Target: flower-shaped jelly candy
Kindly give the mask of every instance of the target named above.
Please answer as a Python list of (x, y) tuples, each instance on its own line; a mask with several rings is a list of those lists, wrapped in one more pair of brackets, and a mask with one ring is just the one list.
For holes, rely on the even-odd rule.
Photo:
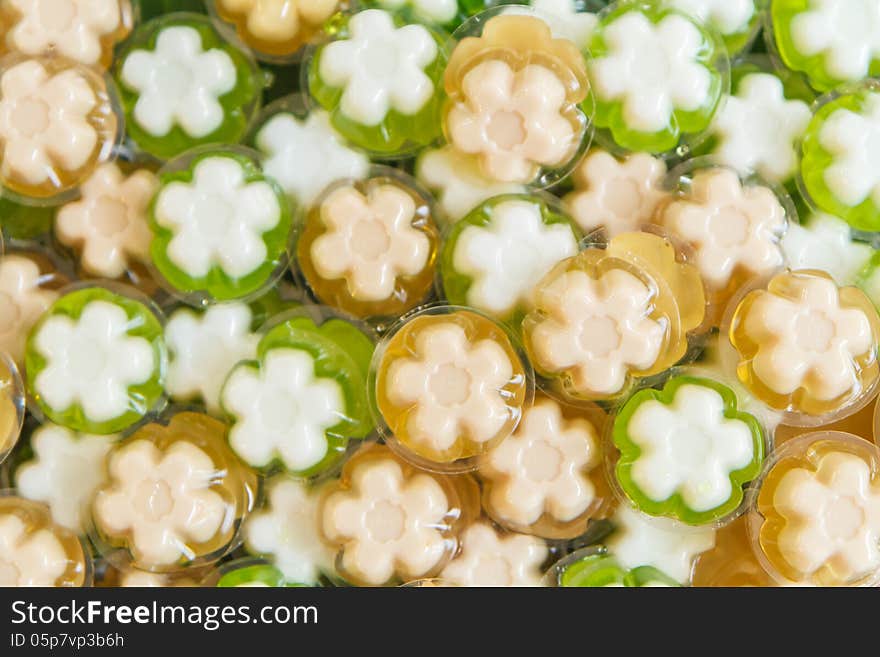
[(850, 0), (772, 0), (769, 7), (772, 30), (767, 32), (785, 65), (808, 76), (812, 86), (820, 91), (826, 91), (845, 82), (854, 82), (877, 74), (880, 70), (880, 5), (870, 0), (854, 2)]
[(525, 411), (516, 431), (499, 445), (487, 453), (480, 464), (479, 475), (483, 482), (483, 505), (489, 515), (499, 523), (517, 531), (552, 538), (570, 538), (583, 534), (589, 520), (602, 517), (608, 509), (610, 492), (604, 482), (599, 434), (600, 429), (586, 414), (574, 414), (548, 398), (541, 398)]
[(323, 487), (311, 487), (305, 482), (281, 475), (271, 479), (268, 485), (267, 500), (265, 507), (250, 516), (243, 530), (243, 535), (246, 547), (251, 553), (262, 555), (277, 568), (284, 582), (294, 584), (315, 585), (323, 573), (333, 573), (333, 552), (321, 538), (319, 522), (318, 509)]
[(432, 292), (439, 239), (428, 201), (406, 179), (379, 175), (361, 183), (342, 183), (332, 189), (309, 213), (297, 245), (298, 262), (309, 286), (319, 300), (356, 316), (397, 316), (418, 305)]
[(693, 265), (678, 261), (674, 246), (664, 238), (648, 233), (625, 233), (613, 238), (606, 249), (592, 248), (562, 262), (539, 283), (534, 300), (534, 309), (523, 322), (525, 344), (537, 372), (558, 384), (564, 394), (575, 399), (612, 399), (623, 395), (635, 380), (664, 371), (684, 356), (687, 350), (688, 334), (698, 328), (704, 319), (705, 302), (699, 273)]
[(47, 504), (56, 523), (83, 536), (88, 525), (90, 506), (94, 495), (105, 479), (104, 465), (106, 456), (118, 436), (102, 436), (78, 434), (66, 428), (51, 424), (45, 424), (31, 434), (30, 443), (33, 457), (19, 466), (15, 473), (15, 482), (19, 494), (26, 498)]
[(212, 413), (220, 410), (220, 393), (227, 376), (238, 363), (255, 357), (259, 337), (251, 331), (253, 312), (246, 304), (235, 302), (210, 306), (203, 314), (199, 315), (187, 308), (181, 308), (171, 315), (165, 328), (165, 338), (169, 352), (169, 362), (165, 387), (171, 398), (178, 401), (201, 399)]
[(762, 4), (761, 0), (662, 0), (663, 4), (672, 7), (697, 18), (703, 23), (717, 31), (722, 38), (729, 54), (733, 57), (749, 47), (760, 26), (760, 14), (757, 8)]
[(853, 287), (839, 288), (827, 273), (810, 270), (779, 273), (765, 287), (750, 292), (738, 303), (729, 328), (729, 339), (735, 349), (736, 374), (755, 396), (774, 408), (812, 418), (835, 412), (845, 412), (872, 393), (880, 376), (877, 353), (880, 336), (880, 317), (864, 293)]
[(197, 156), (186, 168), (164, 173), (152, 207), (151, 227), (154, 234), (151, 250), (154, 265), (172, 292), (188, 301), (198, 304), (210, 299), (227, 300), (251, 296), (268, 287), (286, 262), (292, 222), (288, 199), (273, 180), (264, 176), (257, 164), (249, 157), (230, 151), (214, 151)]
[[(331, 184), (343, 180), (361, 180), (368, 176), (370, 163), (366, 155), (348, 146), (332, 125), (328, 113), (320, 109), (312, 109), (307, 116), (286, 109), (287, 101), (281, 100), (285, 108), (270, 114), (257, 131), (254, 141), (256, 146), (264, 155), (263, 168), (267, 175), (275, 179), (294, 204), (305, 209), (311, 209), (314, 203)], [(315, 166), (315, 162), (320, 162), (321, 166)]]
[(662, 209), (658, 221), (692, 249), (694, 263), (699, 269), (708, 292), (709, 301), (721, 310), (746, 281), (756, 277), (769, 275), (784, 264), (780, 240), (786, 228), (787, 218), (785, 209), (771, 189), (762, 185), (749, 183), (743, 184), (735, 171), (727, 168), (707, 168), (694, 172), (687, 192), (681, 194), (679, 198)]
[(468, 475), (453, 477), (427, 473), (397, 459), (386, 446), (370, 446), (363, 449), (347, 462), (340, 481), (324, 498), (319, 511), (322, 534), (329, 544), (338, 548), (337, 565), (341, 574), (354, 584), (381, 585), (396, 581), (408, 581), (437, 575), (455, 551), (463, 528), (478, 512), (478, 494), (475, 482)]
[(441, 33), (419, 24), (405, 24), (384, 10), (368, 9), (352, 16), (337, 32), (335, 40), (317, 49), (309, 65), (309, 91), (318, 103), (331, 114), (331, 121), (338, 131), (353, 143), (369, 151), (388, 156), (400, 155), (431, 143), (439, 136), (441, 95), (440, 79), (446, 63), (445, 38)]
[(537, 17), (520, 15), (498, 15), (487, 21), (480, 36), (466, 37), (455, 47), (445, 74), (445, 89), (449, 98), (445, 115), (444, 128), (448, 141), (459, 151), (477, 158), (483, 174), (489, 179), (497, 182), (545, 185), (552, 179), (540, 174), (563, 173), (579, 153), (585, 137), (587, 120), (578, 106), (590, 93), (584, 61), (574, 44), (566, 39), (553, 39), (549, 25)]
[(594, 391), (600, 395), (617, 393), (624, 388), (629, 369), (646, 370), (652, 367), (660, 355), (665, 336), (663, 323), (651, 318), (651, 289), (635, 276), (618, 268), (602, 274), (601, 278), (593, 279), (585, 272), (577, 270), (566, 272), (538, 291), (535, 298), (538, 311), (545, 310), (547, 317), (536, 321), (533, 328), (526, 333), (537, 366), (548, 373), (569, 371), (570, 385), (576, 391)]
[(515, 429), (528, 395), (528, 376), (524, 365), (503, 328), (488, 318), (465, 309), (422, 313), (408, 320), (387, 340), (378, 362), (375, 389), (379, 410), (395, 439), (408, 453), (438, 464), (459, 465), (497, 445)]
[(814, 205), (826, 212), (844, 219), (858, 230), (873, 231), (880, 229), (880, 156), (872, 145), (880, 136), (880, 88), (867, 87), (838, 96), (823, 105), (813, 117), (802, 143), (801, 175), (805, 189)]
[(631, 570), (647, 566), (658, 570), (683, 585), (690, 583), (700, 555), (712, 549), (715, 544), (716, 530), (711, 527), (687, 527), (667, 519), (649, 517), (626, 505), (621, 505), (613, 518), (614, 531), (604, 542), (606, 549), (623, 569)]
[(577, 167), (573, 175), (575, 189), (564, 198), (566, 207), (586, 234), (601, 229), (609, 238), (625, 232), (635, 231), (650, 223), (657, 209), (670, 195), (661, 188), (667, 171), (664, 161), (646, 154), (634, 153), (621, 162), (605, 150), (595, 149)]
[(717, 162), (744, 173), (756, 173), (763, 179), (772, 183), (786, 183), (797, 173), (799, 159), (798, 144), (805, 133), (811, 117), (808, 103), (801, 99), (790, 97), (782, 80), (776, 75), (758, 70), (744, 75), (737, 80), (735, 88), (726, 98), (709, 129), (714, 141), (712, 154)]
[(0, 184), (24, 198), (44, 200), (69, 192), (87, 179), (98, 165), (109, 158), (116, 141), (118, 124), (104, 80), (96, 72), (63, 59), (15, 59), (0, 75), (0, 148), (3, 154), (0, 169)]
[(138, 170), (126, 178), (115, 163), (107, 163), (100, 166), (81, 187), (81, 198), (60, 208), (55, 218), (55, 233), (61, 243), (78, 250), (81, 267), (87, 274), (112, 279), (120, 278), (135, 262), (144, 263), (149, 262), (149, 253), (152, 236), (148, 223), (148, 210), (150, 202), (159, 184), (154, 174), (146, 169)]
[(39, 503), (12, 496), (0, 497), (0, 587), (79, 587), (88, 585), (90, 576), (89, 556), (75, 533), (54, 523), (47, 507)]
[(303, 45), (313, 42), (323, 36), (325, 23), (338, 11), (342, 10), (348, 4), (343, 0), (212, 0), (210, 5), (221, 18), (234, 24), (239, 38), (263, 58), (288, 58), (297, 53)]
[(441, 260), (441, 268), (444, 291), (450, 303), (470, 306), (502, 319), (509, 320), (528, 307), (536, 283), (560, 261), (576, 254), (578, 250), (578, 235), (570, 219), (554, 210), (540, 197), (521, 195), (496, 197), (479, 206), (453, 227), (446, 237)]
[(161, 159), (170, 159), (193, 147), (214, 143), (236, 143), (245, 135), (259, 101), (261, 81), (256, 68), (246, 54), (221, 37), (216, 31), (207, 17), (191, 14), (175, 13), (140, 26), (117, 59), (115, 72), (126, 117), (126, 127), (129, 138), (142, 150)]
[(628, 570), (620, 565), (613, 557), (597, 553), (573, 559), (569, 558), (564, 565), (558, 567), (558, 584), (562, 587), (677, 587), (681, 584), (652, 566), (641, 566)]
[(787, 445), (785, 451), (765, 476), (757, 499), (756, 530), (757, 549), (771, 572), (779, 581), (834, 586), (858, 584), (875, 585), (880, 575), (880, 454), (875, 446), (851, 435), (838, 433), (818, 433), (803, 437)]
[(501, 535), (488, 524), (480, 522), (469, 526), (461, 538), (461, 551), (441, 572), (442, 579), (458, 586), (481, 587), (514, 587), (541, 586), (543, 564), (549, 552), (544, 541), (536, 537), (517, 534)]
[(173, 415), (167, 425), (156, 423), (146, 425), (113, 448), (106, 461), (108, 479), (97, 492), (92, 509), (95, 543), (107, 558), (139, 569), (165, 572), (212, 562), (220, 558), (233, 546), (239, 524), (248, 514), (256, 492), (256, 476), (239, 462), (225, 444), (226, 425), (205, 415), (186, 412)]
[(61, 56), (88, 66), (108, 67), (112, 60), (114, 46), (129, 34), (133, 21), (133, 13), (130, 0), (9, 0), (0, 5), (0, 37), (4, 37), (2, 25), (6, 21), (5, 43), (0, 45), (29, 56), (52, 55)]
[(661, 391), (650, 389), (639, 391), (624, 404), (614, 421), (613, 442), (621, 452), (614, 473), (625, 494), (640, 511), (653, 516), (667, 516), (695, 526), (721, 520), (735, 511), (742, 503), (744, 486), (759, 474), (764, 455), (764, 436), (758, 421), (752, 416), (737, 409), (737, 399), (732, 390), (711, 380), (684, 376), (670, 379)]
[(52, 276), (43, 270), (42, 263), (25, 255), (9, 254), (4, 256), (0, 255), (0, 352), (8, 354), (16, 363), (23, 364), (27, 335), (33, 326), (58, 297), (58, 292), (44, 285)]
[(593, 57), (589, 64), (590, 79), (593, 87), (593, 96), (587, 99), (587, 107), (594, 110), (594, 122), (598, 127), (608, 129), (617, 145), (630, 150), (656, 152), (672, 151), (686, 137), (699, 136), (710, 124), (726, 86), (724, 68), (726, 58), (723, 46), (695, 19), (678, 11), (653, 4), (621, 3), (604, 13), (589, 47)]
[(242, 459), (255, 468), (267, 468), (277, 463), (290, 471), (308, 475), (318, 473), (337, 463), (342, 456), (350, 439), (365, 438), (373, 428), (366, 392), (366, 381), (373, 345), (368, 337), (352, 325), (338, 319), (330, 319), (319, 325), (306, 317), (293, 317), (275, 326), (264, 335), (257, 348), (258, 362), (246, 361), (235, 367), (226, 380), (220, 395), (222, 407), (235, 420), (229, 436), (231, 447)]
[(57, 424), (86, 433), (109, 434), (123, 430), (142, 420), (162, 399), (166, 365), (166, 351), (159, 319), (150, 307), (133, 298), (102, 288), (90, 287), (68, 293), (53, 304), (32, 330), (27, 344), (26, 365), (28, 390), (44, 415)]

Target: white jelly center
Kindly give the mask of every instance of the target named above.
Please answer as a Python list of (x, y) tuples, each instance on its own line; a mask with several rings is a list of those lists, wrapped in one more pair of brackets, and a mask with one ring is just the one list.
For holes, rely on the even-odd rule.
[(83, 486), (84, 473), (89, 473), (92, 469), (92, 464), (89, 460), (81, 455), (68, 453), (65, 457), (65, 461), (66, 467), (59, 473), (55, 484), (61, 490), (77, 490)]
[(380, 501), (365, 515), (365, 526), (371, 538), (376, 542), (385, 543), (399, 539), (404, 534), (406, 514), (399, 506), (387, 501)]
[(563, 462), (562, 454), (556, 448), (544, 441), (540, 441), (533, 444), (528, 448), (523, 456), (523, 468), (528, 479), (537, 482), (551, 482), (559, 476)]
[(639, 209), (641, 202), (641, 196), (639, 185), (633, 180), (626, 178), (621, 178), (609, 182), (606, 193), (605, 204), (617, 217), (625, 217), (635, 214)]
[(398, 56), (397, 51), (394, 45), (389, 43), (380, 43), (375, 41), (370, 43), (370, 47), (363, 53), (364, 61), (364, 67), (368, 70), (373, 71), (381, 75), (390, 75), (394, 73), (398, 66)]
[(515, 277), (526, 281), (526, 284), (534, 284), (535, 272), (535, 265), (541, 261), (541, 254), (537, 249), (538, 244), (521, 238), (518, 242), (505, 244), (506, 248), (501, 254), (501, 271), (510, 272), (511, 279)]
[(74, 371), (85, 381), (92, 381), (99, 377), (107, 366), (108, 353), (90, 337), (77, 340), (68, 354), (70, 369)]
[(824, 514), (824, 525), (828, 534), (833, 538), (841, 540), (849, 540), (854, 538), (859, 529), (863, 524), (865, 519), (863, 510), (849, 497), (839, 497), (834, 502), (827, 505)]
[(808, 312), (800, 315), (796, 323), (796, 342), (803, 350), (818, 352), (824, 352), (828, 350), (835, 331), (833, 322), (820, 312)]
[(526, 138), (526, 132), (523, 118), (518, 112), (504, 111), (498, 111), (492, 116), (487, 126), (487, 135), (489, 140), (501, 147), (502, 149), (509, 150), (523, 143)]
[(655, 57), (643, 58), (641, 61), (643, 79), (656, 80), (659, 84), (663, 81), (669, 80), (671, 76), (671, 68), (670, 63), (666, 55), (658, 52)]
[(594, 317), (584, 323), (579, 338), (582, 349), (596, 357), (604, 357), (620, 347), (621, 336), (615, 321), (608, 317)]
[(189, 67), (179, 65), (162, 63), (156, 70), (154, 76), (158, 83), (162, 96), (166, 98), (180, 98), (186, 96), (193, 88), (195, 81)]
[(232, 207), (221, 198), (214, 195), (206, 195), (202, 200), (199, 211), (196, 218), (197, 224), (197, 232), (204, 235), (219, 235), (228, 232), (228, 228), (232, 223), (234, 219), (234, 212)]
[(169, 514), (173, 508), (173, 500), (171, 491), (167, 483), (161, 480), (145, 480), (137, 486), (133, 501), (133, 506), (138, 513), (150, 521), (155, 522)]
[(712, 441), (703, 435), (699, 428), (695, 427), (674, 432), (670, 439), (671, 450), (679, 464), (692, 472), (701, 468), (710, 460), (712, 449)]
[(450, 364), (446, 364), (439, 367), (430, 377), (429, 388), (436, 402), (441, 405), (451, 407), (462, 403), (468, 399), (471, 382), (471, 377), (465, 370)]
[(261, 416), (266, 427), (274, 431), (282, 432), (287, 431), (297, 424), (299, 414), (297, 404), (282, 392), (277, 390), (265, 393), (259, 403)]
[(726, 207), (715, 215), (711, 223), (711, 229), (717, 243), (724, 248), (730, 248), (744, 244), (750, 236), (750, 223), (747, 216), (734, 207)]
[(28, 98), (20, 101), (16, 104), (12, 112), (11, 122), (20, 133), (27, 137), (34, 137), (45, 132), (49, 125), (49, 108), (43, 101), (36, 99)]
[(376, 260), (386, 253), (391, 245), (391, 240), (383, 224), (379, 221), (361, 220), (352, 228), (351, 246), (354, 251), (366, 260)]
[(104, 237), (111, 237), (123, 231), (127, 225), (127, 209), (125, 204), (115, 199), (105, 196), (101, 196), (96, 202), (92, 210), (92, 222), (97, 231)]
[(216, 354), (220, 354), (226, 352), (225, 341), (215, 334), (206, 332), (198, 337), (198, 342), (192, 345), (194, 362), (209, 363), (216, 360)]

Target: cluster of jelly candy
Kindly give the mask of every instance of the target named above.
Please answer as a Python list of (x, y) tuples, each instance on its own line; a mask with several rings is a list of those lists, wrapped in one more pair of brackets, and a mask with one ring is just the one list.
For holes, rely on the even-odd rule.
[(874, 414), (880, 381), (880, 170), (879, 1), (764, 0), (363, 0), (0, 0), (0, 585), (115, 586), (604, 586), (875, 585), (880, 583), (880, 458)]

